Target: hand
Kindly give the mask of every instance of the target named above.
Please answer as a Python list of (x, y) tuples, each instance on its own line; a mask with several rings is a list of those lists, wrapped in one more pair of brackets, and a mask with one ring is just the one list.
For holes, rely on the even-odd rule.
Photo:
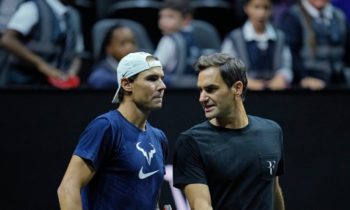
[(316, 78), (310, 77), (306, 77), (302, 79), (300, 83), (303, 88), (307, 88), (313, 90), (320, 90), (324, 88), (325, 88), (326, 84), (324, 81)]
[(52, 86), (57, 88), (60, 89), (65, 90), (75, 88), (79, 86), (80, 85), (80, 81), (79, 77), (71, 75), (65, 78), (60, 78), (48, 77), (48, 81)]
[(274, 90), (283, 90), (287, 88), (287, 82), (283, 76), (279, 74), (276, 75), (269, 81), (267, 86), (268, 86), (269, 89)]
[(252, 90), (257, 91), (265, 89), (265, 82), (262, 80), (248, 78), (248, 89)]

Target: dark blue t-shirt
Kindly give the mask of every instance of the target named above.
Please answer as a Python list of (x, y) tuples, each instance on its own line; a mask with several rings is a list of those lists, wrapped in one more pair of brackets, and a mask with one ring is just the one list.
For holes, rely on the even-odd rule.
[(95, 210), (99, 209), (104, 210), (114, 209), (143, 210), (155, 209), (159, 190), (165, 173), (164, 164), (166, 158), (167, 142), (165, 135), (162, 131), (153, 127), (147, 122), (146, 127), (146, 131), (142, 131), (124, 118), (119, 112), (115, 110), (104, 114), (93, 120), (81, 135), (79, 143), (75, 149), (74, 154), (88, 161), (96, 171), (95, 175), (88, 185), (82, 191), (82, 197), (84, 209)]

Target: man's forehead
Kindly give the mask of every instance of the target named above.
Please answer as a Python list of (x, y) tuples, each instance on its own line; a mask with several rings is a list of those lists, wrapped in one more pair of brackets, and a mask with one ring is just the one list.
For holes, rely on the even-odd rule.
[(153, 67), (149, 69), (141, 72), (139, 74), (143, 76), (154, 75), (164, 75), (162, 67)]

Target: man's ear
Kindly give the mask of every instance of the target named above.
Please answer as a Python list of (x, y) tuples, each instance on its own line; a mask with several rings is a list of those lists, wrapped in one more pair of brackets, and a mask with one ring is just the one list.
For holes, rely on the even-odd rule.
[(125, 89), (123, 90), (127, 92), (132, 92), (132, 85), (130, 81), (126, 78), (122, 78), (121, 81), (121, 88)]
[(243, 83), (240, 81), (238, 81), (234, 83), (231, 88), (232, 88), (235, 95), (240, 96), (242, 95), (243, 91)]

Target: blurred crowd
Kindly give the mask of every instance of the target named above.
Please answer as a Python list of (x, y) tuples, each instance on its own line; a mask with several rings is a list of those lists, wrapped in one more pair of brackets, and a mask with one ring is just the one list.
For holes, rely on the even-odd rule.
[(0, 87), (51, 87), (62, 89), (85, 87), (100, 89), (116, 89), (118, 85), (116, 68), (120, 59), (130, 52), (145, 51), (154, 54), (163, 64), (165, 75), (164, 80), (168, 88), (196, 88), (196, 76), (193, 65), (199, 56), (216, 52), (224, 52), (242, 60), (247, 65), (248, 90), (284, 90), (292, 87), (318, 90), (330, 87), (350, 87), (350, 35), (349, 31), (350, 1), (345, 0), (192, 0), (26, 0), (0, 0)]

